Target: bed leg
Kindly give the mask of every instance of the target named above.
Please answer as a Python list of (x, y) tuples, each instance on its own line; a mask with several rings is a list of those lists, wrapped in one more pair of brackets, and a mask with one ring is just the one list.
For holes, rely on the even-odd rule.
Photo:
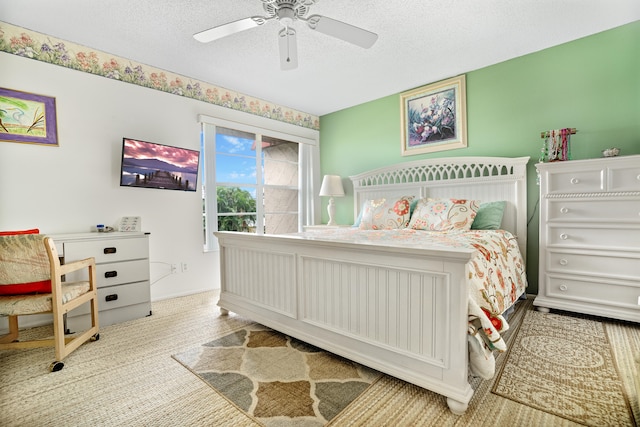
[(447, 404), (451, 412), (455, 415), (463, 415), (466, 411), (468, 407), (468, 402), (463, 402), (455, 400), (451, 398), (447, 398)]
[(220, 311), (221, 315), (226, 316), (229, 314), (229, 310), (228, 310), (224, 308), (220, 307)]
[(550, 309), (547, 307), (537, 306), (536, 308), (539, 312), (546, 313), (550, 313)]

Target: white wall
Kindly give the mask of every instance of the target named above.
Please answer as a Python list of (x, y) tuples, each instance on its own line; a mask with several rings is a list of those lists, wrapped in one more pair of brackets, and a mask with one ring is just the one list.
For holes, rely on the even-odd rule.
[[(119, 187), (119, 178), (122, 137), (126, 137), (200, 150), (200, 126), (197, 120), (198, 113), (214, 116), (220, 107), (189, 99), (0, 52), (0, 87), (56, 97), (59, 147), (0, 142), (0, 230), (24, 229), (37, 227), (44, 233), (88, 232), (98, 222), (113, 226), (121, 216), (131, 215), (142, 216), (142, 230), (150, 232), (151, 298), (155, 300), (219, 288), (218, 252), (203, 253), (201, 193)], [(188, 271), (170, 275), (169, 263), (188, 263)]]

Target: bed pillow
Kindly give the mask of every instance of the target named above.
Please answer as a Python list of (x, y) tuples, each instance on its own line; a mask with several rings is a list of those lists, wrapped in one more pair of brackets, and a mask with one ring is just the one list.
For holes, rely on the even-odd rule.
[(410, 211), (410, 206), (414, 196), (404, 196), (396, 199), (388, 199), (384, 198), (372, 200), (368, 200), (363, 204), (362, 213), (360, 220), (359, 229), (368, 230), (395, 229), (406, 228), (411, 218)]
[[(359, 228), (362, 219), (364, 208), (364, 202), (363, 205), (360, 210), (357, 218), (352, 227), (357, 228)], [(419, 200), (412, 196), (411, 198), (413, 199), (410, 204), (410, 208), (409, 217), (411, 217)], [(403, 196), (406, 197), (410, 197), (408, 196)]]
[(492, 202), (482, 203), (478, 210), (475, 218), (471, 226), (471, 229), (480, 230), (495, 230), (500, 229), (506, 203), (505, 201), (496, 201)]
[(363, 214), (364, 207), (364, 203), (363, 205), (360, 209), (359, 214), (356, 220), (353, 225), (353, 227), (358, 228), (361, 222)]
[(408, 228), (415, 229), (435, 231), (469, 230), (473, 222), (480, 203), (476, 200), (456, 199), (430, 198), (425, 198), (418, 201), (412, 216)]

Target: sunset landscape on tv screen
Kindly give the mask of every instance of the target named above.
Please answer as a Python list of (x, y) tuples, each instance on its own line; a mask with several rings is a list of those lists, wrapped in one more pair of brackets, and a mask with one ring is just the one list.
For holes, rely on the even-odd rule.
[(192, 191), (196, 191), (199, 160), (199, 151), (127, 138), (123, 138), (120, 186), (124, 186)]

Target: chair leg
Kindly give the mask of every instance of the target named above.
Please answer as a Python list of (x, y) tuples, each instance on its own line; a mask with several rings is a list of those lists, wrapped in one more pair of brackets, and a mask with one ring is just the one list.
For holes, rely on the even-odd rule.
[(0, 344), (10, 343), (18, 340), (19, 331), (18, 326), (18, 316), (8, 316), (9, 329), (9, 333), (1, 337), (0, 338)]
[(62, 360), (81, 345), (88, 341), (95, 341), (99, 340), (99, 329), (97, 292), (93, 291), (93, 296), (86, 301), (90, 304), (91, 318), (91, 327), (83, 332), (79, 332), (76, 336), (65, 338), (66, 326), (65, 317), (62, 313), (65, 311), (62, 307), (54, 307), (53, 313), (54, 315), (54, 336), (56, 360), (49, 366), (50, 371), (54, 372), (63, 368), (64, 364)]
[[(59, 310), (54, 310), (53, 320), (55, 351), (56, 362), (61, 361), (66, 357), (67, 353), (65, 336), (65, 329), (64, 314)], [(58, 370), (62, 368), (56, 369)]]

